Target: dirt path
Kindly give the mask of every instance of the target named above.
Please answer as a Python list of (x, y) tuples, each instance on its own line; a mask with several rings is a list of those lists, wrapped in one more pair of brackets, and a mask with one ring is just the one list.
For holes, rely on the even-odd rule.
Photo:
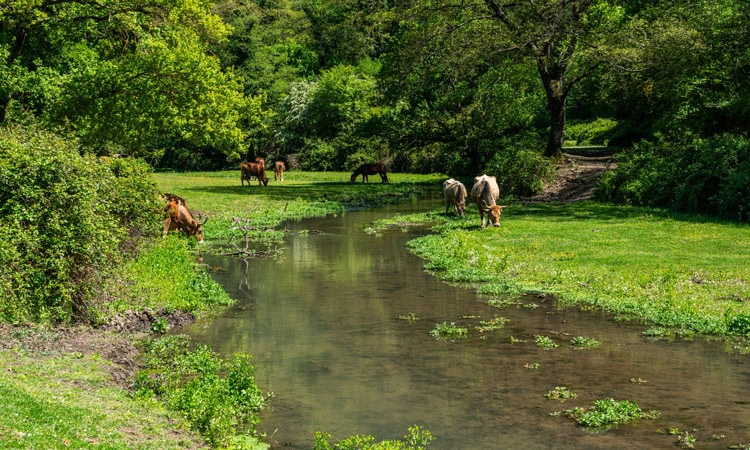
[(615, 167), (611, 155), (584, 156), (570, 154), (566, 154), (552, 182), (545, 186), (545, 191), (541, 194), (524, 199), (528, 203), (559, 202), (567, 203), (591, 199), (598, 179), (602, 173)]

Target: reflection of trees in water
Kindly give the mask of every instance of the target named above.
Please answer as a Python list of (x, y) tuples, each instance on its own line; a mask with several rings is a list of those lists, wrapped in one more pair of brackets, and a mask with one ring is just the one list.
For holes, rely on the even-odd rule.
[(244, 269), (238, 289), (239, 291), (243, 291), (243, 287), (250, 291), (249, 274), (249, 258), (259, 258), (272, 257), (276, 258), (282, 254), (284, 248), (276, 248), (264, 251), (250, 248), (250, 232), (259, 230), (260, 228), (250, 225), (250, 218), (233, 217), (233, 224), (230, 230), (238, 230), (243, 235), (241, 240), (243, 247), (234, 242), (235, 251), (225, 254), (225, 256), (239, 256), (243, 263)]
[(243, 287), (246, 287), (248, 292), (250, 291), (249, 274), (248, 276), (249, 268), (248, 258), (242, 258), (243, 263), (244, 267), (243, 275), (241, 278), (238, 288), (239, 292), (243, 292)]

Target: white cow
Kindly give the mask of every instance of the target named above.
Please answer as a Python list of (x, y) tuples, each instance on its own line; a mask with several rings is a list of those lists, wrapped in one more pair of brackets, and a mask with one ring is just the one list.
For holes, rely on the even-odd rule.
[(484, 174), (474, 178), (474, 184), (471, 191), (471, 198), (473, 202), (477, 204), (480, 213), (482, 229), (486, 227), (486, 222), (485, 213), (489, 219), (495, 227), (499, 227), (500, 217), (503, 209), (507, 208), (507, 206), (499, 206), (495, 203), (499, 197), (500, 191), (495, 177)]
[(464, 217), (465, 213), (467, 193), (466, 187), (461, 182), (451, 178), (447, 180), (443, 183), (443, 192), (446, 208), (446, 212), (447, 214), (452, 205), (460, 217)]

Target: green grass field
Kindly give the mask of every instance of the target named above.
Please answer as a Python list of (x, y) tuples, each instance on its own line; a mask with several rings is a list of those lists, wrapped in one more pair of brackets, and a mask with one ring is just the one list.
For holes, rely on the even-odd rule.
[(603, 205), (592, 201), (565, 205), (541, 204), (524, 206), (516, 205), (504, 212), (500, 228), (479, 229), (479, 218), (475, 208), (471, 208), (464, 220), (452, 219), (435, 227), (437, 233), (410, 242), (413, 251), (427, 260), (427, 268), (443, 279), (459, 282), (481, 282), (479, 292), (495, 296), (528, 292), (554, 293), (563, 306), (575, 305), (606, 310), (623, 318), (640, 320), (648, 324), (690, 333), (710, 335), (750, 335), (750, 226), (703, 217), (672, 213), (662, 210)]
[[(744, 338), (740, 351), (747, 351), (750, 334), (750, 226), (693, 215), (677, 214), (662, 210), (605, 205), (593, 202), (566, 204), (513, 205), (504, 212), (500, 228), (480, 229), (476, 207), (470, 206), (464, 219), (444, 214), (442, 210), (386, 220), (373, 227), (387, 227), (389, 223), (426, 222), (434, 224), (434, 234), (410, 242), (411, 249), (426, 260), (426, 268), (444, 280), (475, 283), (481, 293), (512, 302), (514, 293), (545, 292), (556, 294), (562, 305), (607, 310), (621, 317), (685, 333)], [(0, 351), (0, 408), (8, 414), (0, 414), (0, 445), (12, 448), (193, 448), (201, 445), (201, 438), (185, 430), (173, 434), (174, 427), (187, 427), (175, 412), (166, 412), (159, 403), (133, 398), (110, 382), (105, 368), (109, 363), (98, 356), (72, 353), (31, 354), (22, 349)], [(159, 189), (185, 197), (189, 206), (209, 216), (205, 235), (222, 237), (228, 233), (234, 216), (247, 217), (258, 227), (275, 228), (283, 219), (319, 216), (354, 206), (376, 206), (423, 194), (426, 189), (436, 189), (445, 176), (392, 174), (392, 183), (350, 184), (348, 173), (319, 173), (287, 172), (285, 183), (270, 181), (268, 187), (250, 186), (240, 187), (238, 171), (207, 173), (162, 173), (154, 175)], [(143, 285), (146, 293), (162, 279), (180, 277), (155, 269), (169, 261), (160, 253), (187, 239), (173, 235), (159, 242), (130, 269)], [(156, 293), (143, 304), (156, 309), (170, 302), (167, 297), (176, 297), (183, 303), (168, 306), (198, 310), (206, 305), (193, 304), (188, 292)], [(220, 292), (208, 295), (214, 288), (207, 280), (188, 277), (184, 283), (202, 288), (200, 298), (213, 298), (218, 305), (226, 302)], [(180, 267), (192, 272), (195, 264), (181, 256)]]

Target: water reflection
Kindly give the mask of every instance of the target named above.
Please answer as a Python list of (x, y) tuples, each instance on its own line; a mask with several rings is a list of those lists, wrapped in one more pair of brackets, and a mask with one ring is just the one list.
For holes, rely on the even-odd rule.
[[(551, 299), (527, 298), (524, 303), (537, 302), (538, 308), (493, 309), (469, 288), (448, 286), (423, 272), (423, 262), (406, 251), (405, 242), (420, 231), (391, 231), (378, 238), (362, 232), (374, 219), (395, 214), (397, 207), (378, 211), (349, 212), (333, 217), (290, 224), (284, 256), (281, 260), (251, 260), (247, 269), (241, 260), (206, 257), (206, 263), (227, 268), (214, 276), (239, 303), (213, 322), (199, 322), (184, 331), (225, 355), (243, 351), (254, 356), (259, 387), (276, 394), (271, 409), (263, 414), (261, 428), (277, 448), (312, 448), (316, 430), (341, 438), (354, 434), (370, 434), (382, 439), (402, 438), (413, 423), (429, 429), (438, 439), (428, 448), (443, 449), (528, 448), (672, 448), (677, 438), (657, 431), (673, 427), (697, 437), (699, 448), (725, 448), (739, 442), (750, 442), (750, 412), (746, 401), (750, 370), (747, 358), (725, 355), (720, 344), (694, 343), (651, 343), (643, 339), (637, 326), (621, 326), (598, 314), (555, 310)], [(637, 401), (644, 410), (658, 409), (662, 417), (620, 427), (603, 434), (593, 434), (577, 426), (569, 419), (549, 415), (554, 411), (590, 406), (593, 399), (610, 397)], [(461, 342), (438, 341), (429, 335), (436, 323), (447, 321), (471, 327), (496, 315), (510, 319), (504, 329), (482, 335), (470, 329), (470, 338)], [(578, 335), (597, 338), (602, 345), (590, 350), (573, 350), (568, 341)], [(557, 386), (566, 386), (579, 397), (562, 403), (543, 396)], [(535, 345), (534, 335), (547, 335), (561, 345), (553, 351), (544, 350)], [(414, 203), (405, 207), (410, 210), (439, 208), (439, 203)], [(397, 317), (413, 312), (420, 320), (411, 323)], [(526, 363), (539, 363), (539, 370), (523, 368)], [(317, 230), (321, 233), (300, 234), (299, 230)], [(632, 383), (633, 378), (641, 378), (646, 383)]]

